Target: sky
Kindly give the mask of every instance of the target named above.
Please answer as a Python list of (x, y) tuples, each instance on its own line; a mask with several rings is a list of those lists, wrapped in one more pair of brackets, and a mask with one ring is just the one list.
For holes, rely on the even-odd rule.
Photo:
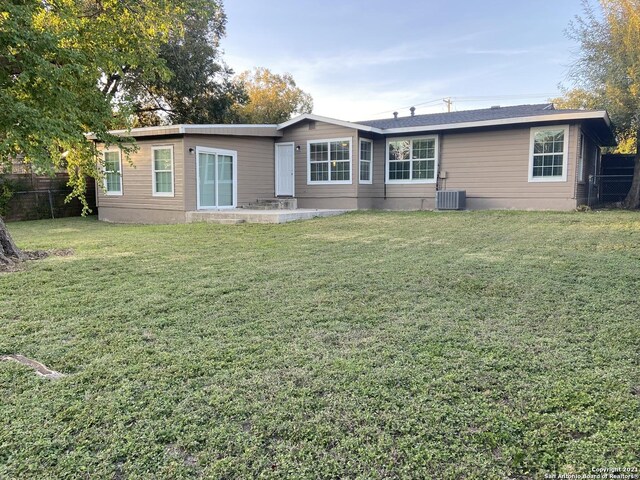
[(570, 87), (569, 68), (578, 51), (577, 44), (565, 35), (570, 21), (582, 11), (581, 0), (368, 0), (226, 0), (224, 5), (227, 16), (227, 35), (221, 42), (225, 60), (237, 73), (260, 65), (276, 73), (291, 73), (298, 86), (313, 96), (315, 114), (351, 121), (390, 117), (395, 110), (402, 116), (408, 115), (410, 106), (416, 106), (416, 114), (447, 111), (443, 98), (453, 99), (452, 111), (529, 103), (541, 103), (560, 94), (559, 85)]

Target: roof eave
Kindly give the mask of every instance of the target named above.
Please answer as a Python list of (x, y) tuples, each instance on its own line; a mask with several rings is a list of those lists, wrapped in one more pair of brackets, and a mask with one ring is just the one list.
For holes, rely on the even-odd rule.
[(282, 123), (277, 126), (278, 131), (305, 120), (318, 121), (331, 124), (359, 130), (368, 132), (381, 133), (385, 132), (382, 129), (365, 125), (322, 116), (313, 114), (302, 114), (292, 119)]
[(382, 133), (388, 134), (437, 131), (459, 129), (476, 128), (509, 125), (525, 124), (554, 121), (571, 121), (593, 119), (602, 119), (610, 129), (610, 121), (606, 111), (590, 111), (588, 112), (576, 112), (564, 114), (538, 115), (531, 116), (469, 122), (441, 124), (435, 125), (408, 127), (402, 127), (382, 129)]

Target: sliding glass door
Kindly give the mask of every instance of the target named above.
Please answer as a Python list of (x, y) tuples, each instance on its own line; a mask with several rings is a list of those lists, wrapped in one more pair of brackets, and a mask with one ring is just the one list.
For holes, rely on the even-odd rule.
[(234, 151), (220, 150), (201, 147), (197, 147), (196, 151), (197, 157), (197, 171), (198, 209), (209, 209), (234, 207), (236, 204), (236, 167), (237, 153)]

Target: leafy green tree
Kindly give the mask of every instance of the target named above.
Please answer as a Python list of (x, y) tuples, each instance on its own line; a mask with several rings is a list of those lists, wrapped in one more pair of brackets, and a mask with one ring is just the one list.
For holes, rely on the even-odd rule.
[(640, 202), (640, 107), (640, 0), (599, 0), (599, 8), (585, 0), (583, 15), (576, 18), (569, 28), (569, 36), (580, 43), (580, 53), (572, 71), (572, 80), (579, 89), (569, 92), (569, 99), (581, 99), (588, 102), (588, 106), (597, 106), (608, 110), (617, 135), (623, 145), (634, 144), (632, 148), (636, 155), (633, 182), (629, 193), (622, 205), (627, 208), (640, 208)]
[[(121, 88), (132, 71), (141, 81), (148, 82), (171, 76), (160, 54), (160, 46), (167, 43), (170, 38), (183, 35), (185, 16), (188, 12), (208, 18), (222, 7), (211, 0), (58, 0), (3, 0), (0, 6), (0, 160), (0, 165), (8, 165), (20, 154), (38, 172), (49, 172), (60, 167), (67, 167), (74, 195), (84, 199), (85, 175), (100, 177), (97, 151), (94, 143), (86, 139), (85, 132), (93, 132), (97, 140), (108, 145), (118, 144), (126, 154), (133, 149), (130, 138), (118, 137), (109, 134), (109, 129), (131, 127), (137, 99)], [(0, 262), (10, 262), (23, 258), (0, 219)]]
[(256, 68), (252, 71), (246, 71), (238, 75), (236, 79), (237, 84), (243, 86), (248, 96), (248, 103), (235, 106), (236, 121), (240, 123), (279, 123), (290, 119), (293, 115), (312, 112), (313, 102), (311, 95), (305, 92), (297, 86), (291, 74), (287, 73), (282, 75), (273, 73), (267, 68)]
[(167, 69), (172, 73), (169, 78), (159, 77), (148, 83), (133, 74), (124, 88), (137, 98), (135, 121), (136, 126), (145, 126), (162, 124), (197, 123), (203, 124), (232, 122), (233, 118), (232, 107), (245, 103), (247, 99), (243, 86), (232, 81), (233, 71), (220, 59), (219, 42), (225, 31), (226, 18), (221, 8), (212, 8), (212, 15), (204, 16), (195, 9), (187, 13), (184, 22), (184, 34), (172, 34), (166, 43), (160, 45), (160, 58), (165, 61)]
[[(576, 88), (563, 92), (565, 96), (549, 99), (557, 108), (564, 109), (600, 109), (605, 108), (605, 101), (602, 97), (582, 88)], [(628, 130), (617, 128), (617, 133), (618, 145), (614, 148), (609, 150), (614, 153), (631, 154), (636, 153), (636, 132), (632, 130)]]

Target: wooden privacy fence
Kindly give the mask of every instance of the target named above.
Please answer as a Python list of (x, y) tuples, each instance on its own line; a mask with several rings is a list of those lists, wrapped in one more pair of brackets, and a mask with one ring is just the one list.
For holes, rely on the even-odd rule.
[[(73, 216), (80, 216), (82, 212), (82, 203), (75, 198), (69, 202), (64, 202), (72, 189), (66, 185), (69, 177), (63, 173), (57, 173), (53, 177), (36, 175), (29, 173), (12, 173), (10, 174), (0, 174), (0, 214), (6, 221), (31, 220), (49, 218), (57, 218)], [(95, 212), (95, 182), (88, 178), (86, 197), (90, 207)]]

